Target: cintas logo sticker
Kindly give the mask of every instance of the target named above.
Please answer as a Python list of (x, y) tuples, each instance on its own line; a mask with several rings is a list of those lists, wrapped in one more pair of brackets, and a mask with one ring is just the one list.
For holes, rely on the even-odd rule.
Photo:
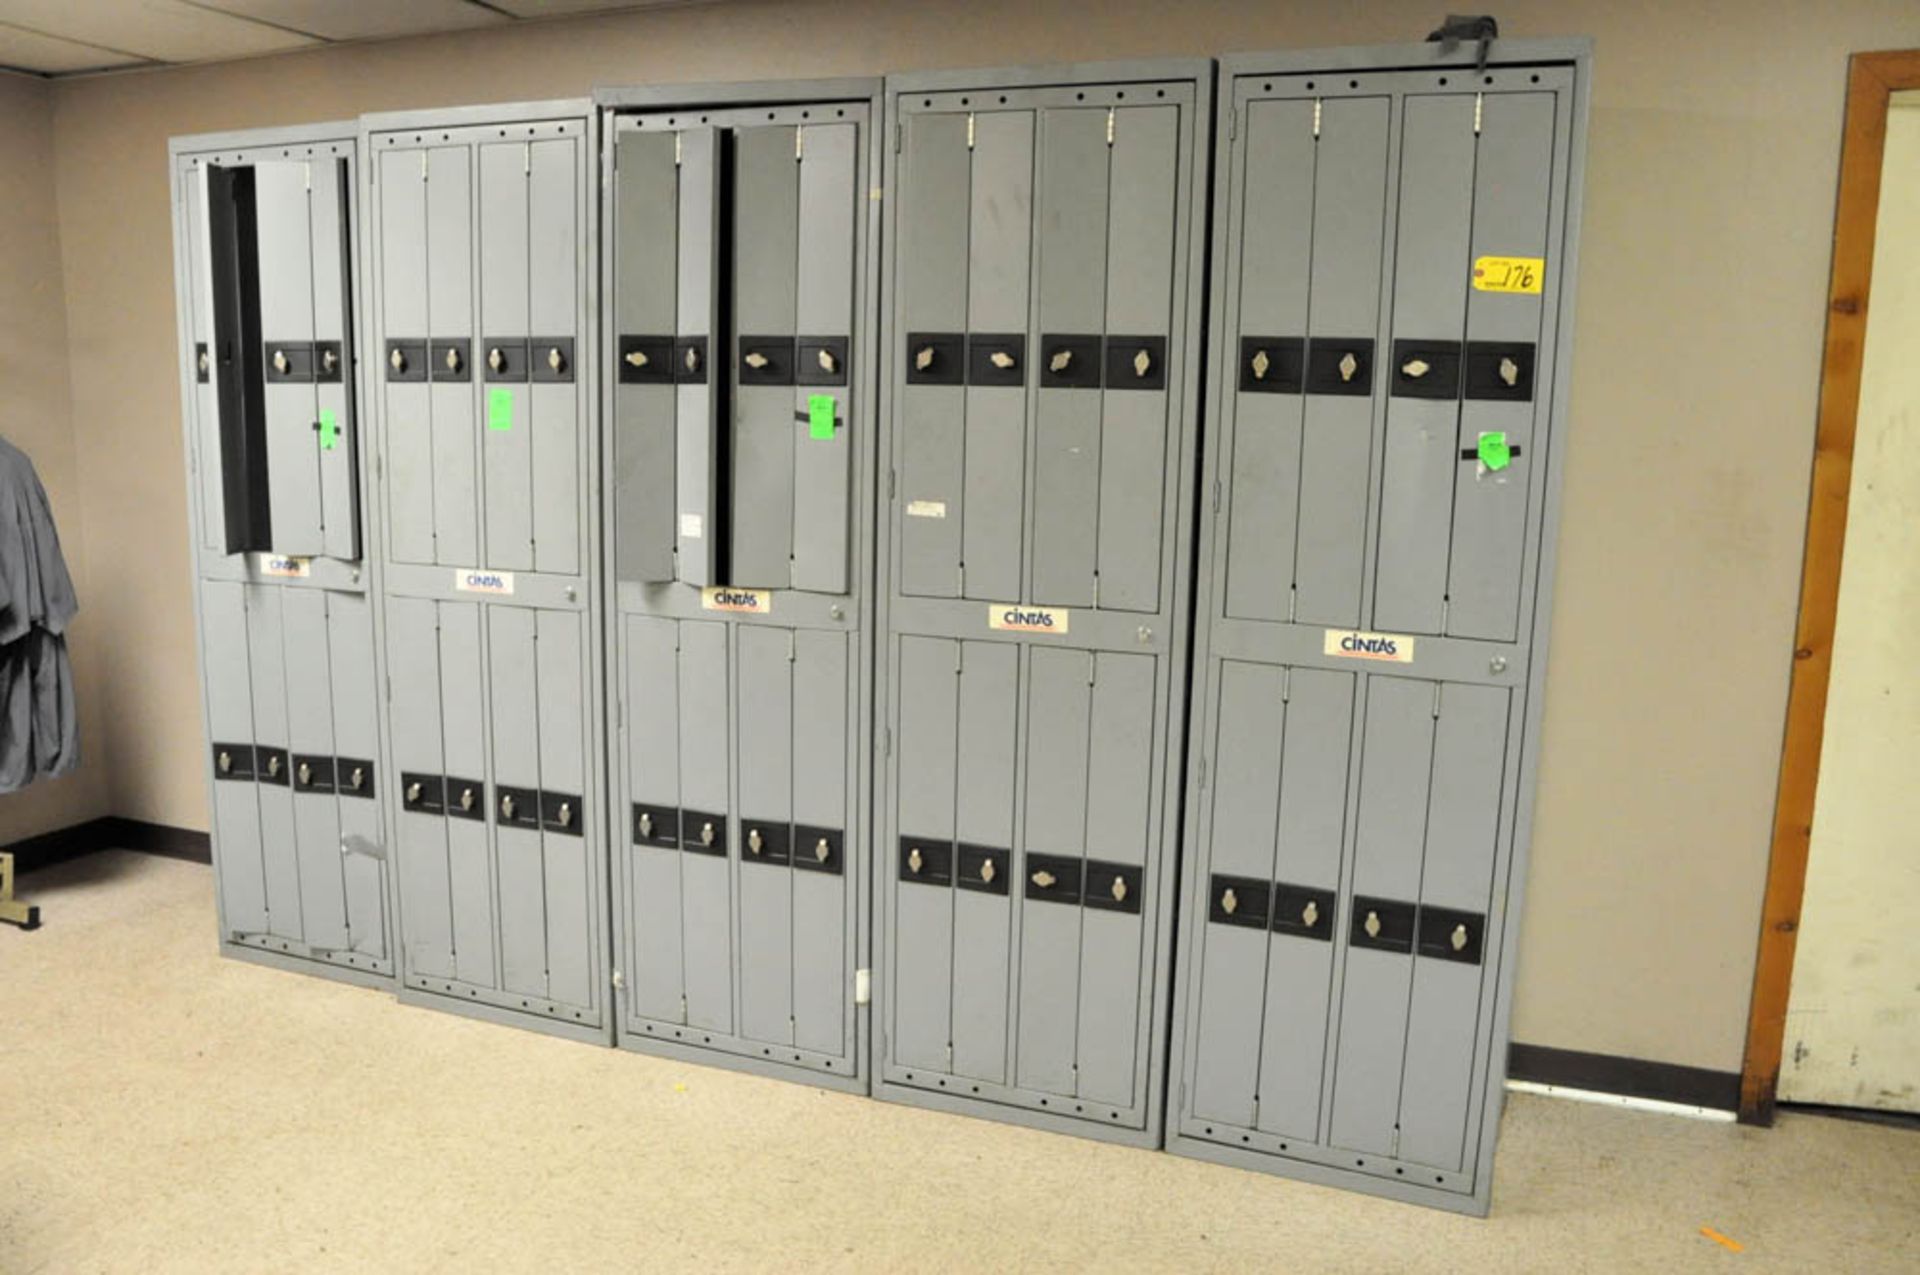
[(772, 596), (770, 591), (722, 587), (706, 587), (701, 590), (702, 608), (713, 611), (759, 614), (770, 614), (772, 609)]
[(1063, 635), (1069, 632), (1070, 611), (1066, 609), (997, 604), (988, 606), (988, 621), (990, 629), (1001, 631), (1039, 633)]
[(311, 574), (311, 563), (309, 558), (267, 554), (258, 555), (258, 570), (264, 576), (284, 578), (309, 578)]
[(514, 591), (514, 578), (511, 573), (477, 569), (455, 569), (455, 587), (458, 591), (499, 595), (512, 595)]
[(1339, 657), (1401, 663), (1412, 663), (1414, 658), (1415, 639), (1411, 636), (1339, 630), (1325, 630), (1324, 654)]

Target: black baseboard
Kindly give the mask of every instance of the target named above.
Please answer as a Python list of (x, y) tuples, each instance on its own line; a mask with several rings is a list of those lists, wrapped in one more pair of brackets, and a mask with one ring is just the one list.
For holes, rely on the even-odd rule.
[(1508, 1073), (1513, 1079), (1729, 1111), (1739, 1109), (1740, 1075), (1736, 1073), (1513, 1042), (1509, 1048)]
[(20, 875), (107, 849), (125, 849), (211, 864), (210, 838), (207, 833), (116, 816), (105, 816), (0, 847), (14, 856), (16, 870)]

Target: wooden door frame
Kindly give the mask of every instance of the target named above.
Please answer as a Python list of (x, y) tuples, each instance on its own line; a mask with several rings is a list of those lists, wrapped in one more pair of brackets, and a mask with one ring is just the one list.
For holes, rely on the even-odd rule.
[(1830, 677), (1850, 489), (1887, 119), (1893, 92), (1920, 88), (1920, 49), (1856, 54), (1850, 60), (1818, 418), (1795, 645), (1768, 873), (1742, 1074), (1739, 1116), (1744, 1123), (1771, 1124), (1783, 1049), (1789, 992), (1805, 883)]

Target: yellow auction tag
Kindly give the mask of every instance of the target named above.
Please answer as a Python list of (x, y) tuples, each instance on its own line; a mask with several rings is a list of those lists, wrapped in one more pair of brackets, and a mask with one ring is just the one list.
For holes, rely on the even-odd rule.
[(1475, 259), (1472, 278), (1473, 288), (1482, 291), (1509, 293), (1539, 294), (1543, 289), (1544, 259), (1519, 257), (1483, 256)]

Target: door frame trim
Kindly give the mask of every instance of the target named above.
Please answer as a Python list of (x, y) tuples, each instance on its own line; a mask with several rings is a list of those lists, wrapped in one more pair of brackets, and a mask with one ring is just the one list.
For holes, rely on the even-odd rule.
[(1920, 49), (1856, 54), (1850, 57), (1816, 437), (1793, 659), (1767, 878), (1741, 1080), (1739, 1120), (1767, 1126), (1773, 1118), (1808, 857), (1830, 677), (1850, 490), (1887, 119), (1893, 92), (1920, 88)]

